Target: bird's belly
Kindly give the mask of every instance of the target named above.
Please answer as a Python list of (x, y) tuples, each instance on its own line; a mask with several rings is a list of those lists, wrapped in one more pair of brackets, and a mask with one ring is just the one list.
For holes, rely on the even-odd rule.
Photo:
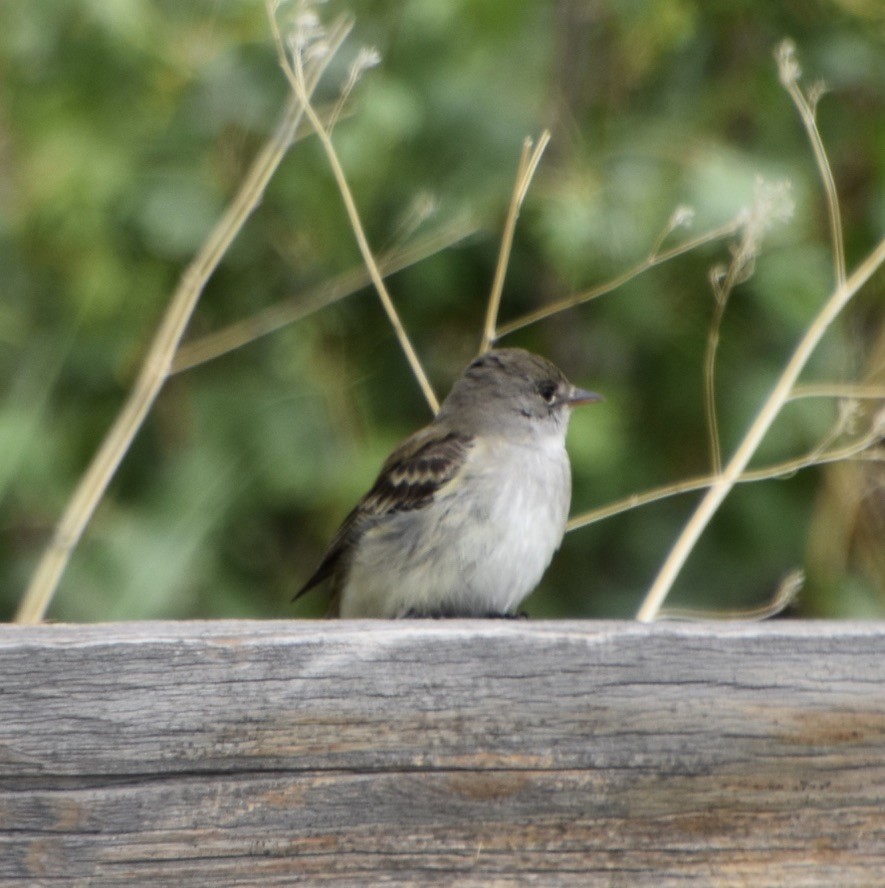
[(362, 537), (341, 592), (341, 617), (396, 617), (408, 614), (476, 616), (511, 612), (539, 582), (562, 538), (570, 500), (570, 471), (563, 447), (544, 449), (517, 448), (499, 455), (482, 473), (467, 472), (456, 488), (441, 494), (425, 509), (391, 515)]

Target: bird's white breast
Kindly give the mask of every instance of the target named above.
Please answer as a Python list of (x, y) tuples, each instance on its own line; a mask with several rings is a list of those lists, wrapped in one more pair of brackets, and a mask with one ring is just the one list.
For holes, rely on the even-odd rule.
[(341, 594), (342, 617), (397, 617), (413, 611), (420, 613), (454, 612), (479, 615), (510, 612), (537, 585), (562, 539), (570, 501), (570, 469), (562, 435), (540, 435), (521, 445), (489, 436), (476, 442), (461, 474), (424, 509), (391, 515), (359, 541)]

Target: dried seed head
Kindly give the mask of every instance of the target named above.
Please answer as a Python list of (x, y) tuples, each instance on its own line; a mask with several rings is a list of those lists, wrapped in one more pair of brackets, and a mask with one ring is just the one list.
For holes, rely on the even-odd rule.
[(795, 55), (796, 49), (795, 44), (791, 39), (787, 38), (782, 41), (775, 49), (775, 56), (777, 63), (781, 82), (786, 88), (797, 82), (801, 75), (801, 70)]

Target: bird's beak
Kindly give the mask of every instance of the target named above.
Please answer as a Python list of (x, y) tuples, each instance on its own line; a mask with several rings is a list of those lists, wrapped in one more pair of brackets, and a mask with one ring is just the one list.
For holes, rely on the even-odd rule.
[(604, 401), (603, 396), (597, 393), (576, 387), (573, 387), (569, 396), (567, 402), (570, 407), (574, 407), (597, 402)]

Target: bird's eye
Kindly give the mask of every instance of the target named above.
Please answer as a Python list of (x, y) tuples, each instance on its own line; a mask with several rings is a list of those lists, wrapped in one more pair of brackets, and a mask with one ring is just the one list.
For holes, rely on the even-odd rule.
[(543, 399), (548, 404), (552, 404), (556, 398), (557, 390), (557, 386), (553, 383), (542, 383), (539, 387), (539, 393)]

